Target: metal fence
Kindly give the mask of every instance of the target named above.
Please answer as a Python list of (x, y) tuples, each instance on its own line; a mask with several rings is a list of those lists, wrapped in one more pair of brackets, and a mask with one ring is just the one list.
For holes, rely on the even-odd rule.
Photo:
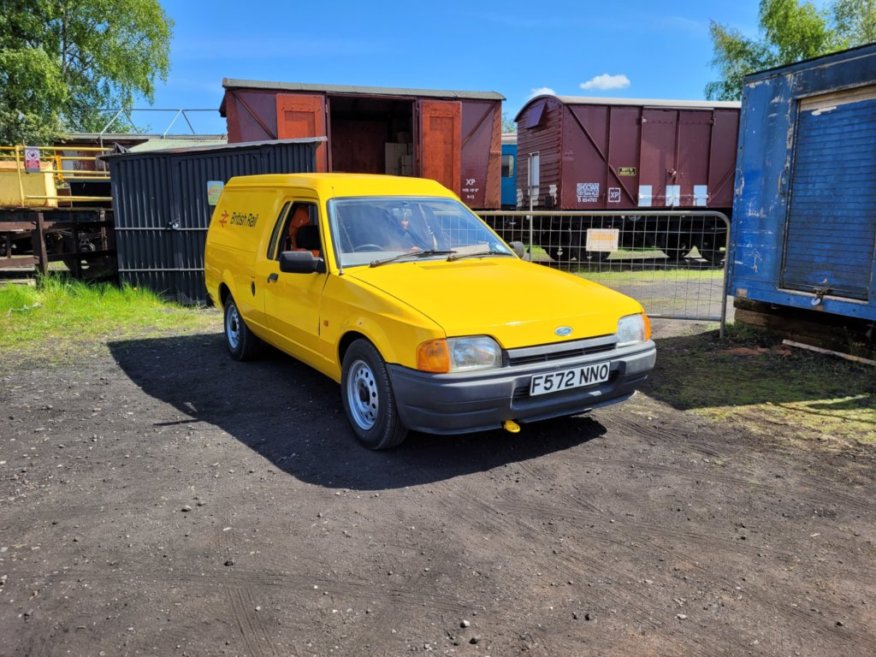
[(723, 336), (728, 302), (726, 294), (726, 257), (730, 223), (726, 214), (715, 211), (603, 211), (480, 211), (480, 215), (504, 240), (522, 242), (530, 260), (575, 274), (621, 291), (639, 300), (651, 317), (696, 320), (718, 321)]

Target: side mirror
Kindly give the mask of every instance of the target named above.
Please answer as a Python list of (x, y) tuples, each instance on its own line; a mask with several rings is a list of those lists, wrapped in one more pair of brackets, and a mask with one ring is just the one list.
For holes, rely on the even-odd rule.
[(513, 241), (509, 243), (509, 244), (516, 255), (521, 259), (527, 259), (526, 254), (525, 245), (520, 241)]
[(286, 273), (323, 273), (326, 271), (325, 262), (322, 258), (317, 258), (309, 251), (285, 251), (280, 253), (279, 262), (280, 271)]

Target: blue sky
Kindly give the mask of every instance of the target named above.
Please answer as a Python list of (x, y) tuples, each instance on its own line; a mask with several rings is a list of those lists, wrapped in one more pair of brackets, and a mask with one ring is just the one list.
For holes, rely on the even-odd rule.
[[(217, 109), (222, 99), (224, 77), (256, 80), (485, 91), (497, 91), (505, 96), (504, 112), (512, 117), (536, 90), (549, 90), (560, 95), (650, 98), (703, 99), (705, 84), (715, 77), (708, 23), (712, 20), (756, 36), (758, 0), (649, 2), (642, 0), (599, 2), (555, 0), (551, 2), (487, 1), (403, 2), (392, 0), (353, 3), (332, 1), (297, 3), (278, 0), (242, 1), (161, 0), (166, 12), (175, 22), (169, 79), (158, 85), (153, 108)], [(193, 123), (200, 132), (225, 132), (224, 121), (212, 112), (194, 115)], [(152, 128), (159, 128), (163, 119), (151, 118)]]

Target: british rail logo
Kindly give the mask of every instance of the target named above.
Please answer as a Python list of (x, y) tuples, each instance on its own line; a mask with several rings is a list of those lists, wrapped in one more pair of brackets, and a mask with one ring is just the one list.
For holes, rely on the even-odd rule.
[(249, 228), (255, 227), (258, 219), (258, 214), (250, 213), (233, 212), (231, 215), (230, 224), (233, 226), (241, 226)]

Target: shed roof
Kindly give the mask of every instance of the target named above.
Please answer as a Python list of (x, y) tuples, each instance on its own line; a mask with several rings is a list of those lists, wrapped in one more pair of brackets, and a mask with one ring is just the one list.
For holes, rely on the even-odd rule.
[(189, 150), (196, 148), (215, 146), (223, 146), (227, 145), (227, 137), (224, 135), (207, 136), (186, 138), (179, 138), (171, 140), (167, 139), (152, 139), (130, 147), (130, 152), (145, 152), (169, 150)]
[(318, 84), (290, 82), (277, 82), (223, 78), (223, 85), (224, 89), (257, 89), (287, 91), (311, 92), (348, 95), (397, 96), (423, 97), (448, 99), (505, 100), (504, 96), (496, 92), (490, 91), (471, 91), (449, 90), (419, 89), (363, 86)]
[(547, 98), (555, 98), (565, 105), (598, 105), (631, 106), (684, 109), (739, 109), (742, 104), (738, 101), (718, 101), (696, 100), (666, 99), (614, 98), (566, 96), (541, 95), (533, 98), (524, 105), (515, 117), (515, 121), (519, 120), (521, 115), (529, 106), (538, 101)]
[(194, 147), (184, 147), (131, 151), (124, 153), (117, 153), (101, 155), (99, 159), (108, 160), (124, 159), (140, 157), (174, 156), (172, 155), (218, 152), (271, 145), (290, 144), (296, 143), (317, 144), (327, 141), (326, 136), (315, 137), (231, 143), (225, 143)]

